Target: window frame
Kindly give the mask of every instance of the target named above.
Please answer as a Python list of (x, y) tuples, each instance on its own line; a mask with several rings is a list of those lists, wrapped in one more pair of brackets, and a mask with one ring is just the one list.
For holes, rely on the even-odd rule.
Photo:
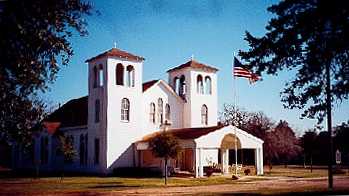
[(201, 107), (201, 124), (204, 125), (208, 125), (208, 108), (204, 103)]
[(152, 102), (150, 103), (149, 114), (149, 121), (154, 124), (156, 123), (156, 107), (154, 102)]
[(125, 98), (124, 97), (121, 101), (121, 121), (124, 122), (129, 122), (130, 120), (130, 103), (129, 99)]
[(163, 98), (158, 98), (158, 120), (160, 124), (163, 124), (164, 120), (163, 111), (163, 103), (164, 103), (162, 99)]
[(125, 69), (123, 65), (124, 64), (118, 63), (115, 68), (115, 84), (119, 86), (123, 86), (125, 85), (124, 76)]
[(100, 116), (101, 106), (100, 101), (101, 100), (97, 99), (95, 101), (95, 123), (99, 123), (100, 121)]
[(165, 106), (165, 120), (170, 121), (171, 119), (171, 108), (169, 104), (167, 103)]

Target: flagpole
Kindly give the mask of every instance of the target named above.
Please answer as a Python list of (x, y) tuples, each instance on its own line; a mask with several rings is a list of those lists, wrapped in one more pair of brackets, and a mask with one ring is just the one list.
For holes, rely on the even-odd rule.
[(236, 83), (236, 79), (234, 73), (235, 66), (234, 64), (235, 52), (233, 52), (233, 58), (232, 62), (233, 68), (233, 76), (234, 80), (233, 78), (234, 83), (233, 88), (234, 88), (233, 93), (234, 91), (234, 111), (235, 109), (234, 116), (235, 123), (234, 130), (235, 133), (234, 134), (235, 136), (234, 138), (235, 142), (234, 140), (235, 156), (235, 176), (237, 176), (237, 142), (236, 127), (238, 122), (237, 121), (237, 96)]

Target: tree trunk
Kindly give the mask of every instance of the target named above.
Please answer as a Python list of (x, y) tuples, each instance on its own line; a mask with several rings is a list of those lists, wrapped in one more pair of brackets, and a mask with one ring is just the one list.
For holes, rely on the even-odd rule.
[(167, 165), (168, 160), (166, 157), (165, 159), (165, 185), (167, 185), (167, 174), (168, 176)]
[(306, 168), (306, 154), (304, 152), (304, 157), (303, 164), (305, 170)]
[(332, 116), (331, 111), (332, 113), (331, 98), (331, 89), (330, 70), (330, 61), (326, 66), (326, 105), (327, 125), (328, 132), (329, 146), (328, 165), (328, 187), (331, 191), (333, 187), (333, 175), (332, 162), (333, 154), (332, 156), (333, 150), (332, 130)]

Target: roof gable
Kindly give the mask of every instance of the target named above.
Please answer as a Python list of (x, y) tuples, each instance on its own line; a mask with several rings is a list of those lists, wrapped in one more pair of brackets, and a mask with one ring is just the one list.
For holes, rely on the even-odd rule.
[(86, 60), (85, 62), (90, 62), (100, 58), (107, 57), (115, 57), (127, 60), (139, 62), (145, 60), (143, 57), (135, 55), (130, 53), (116, 48), (113, 48), (96, 56)]
[(143, 91), (144, 92), (151, 87), (160, 80), (153, 80), (143, 83), (142, 87)]
[(187, 68), (191, 68), (193, 69), (206, 71), (211, 72), (217, 72), (218, 70), (217, 68), (207, 65), (204, 64), (196, 61), (195, 60), (191, 60), (187, 62), (178, 66), (167, 71), (167, 72), (171, 72), (182, 69)]
[(69, 101), (49, 115), (44, 121), (47, 122), (60, 122), (60, 127), (68, 127), (83, 126), (87, 125), (88, 111), (88, 96), (84, 96), (84, 97), (73, 99)]
[(143, 93), (147, 91), (147, 90), (152, 88), (153, 86), (160, 85), (160, 84), (164, 86), (165, 89), (169, 92), (175, 97), (178, 99), (182, 100), (183, 102), (183, 98), (178, 95), (172, 88), (171, 86), (164, 81), (162, 80), (154, 80), (147, 82), (143, 83)]

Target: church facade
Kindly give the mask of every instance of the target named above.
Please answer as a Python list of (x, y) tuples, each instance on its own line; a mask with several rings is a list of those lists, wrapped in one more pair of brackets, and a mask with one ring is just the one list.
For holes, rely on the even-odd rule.
[[(33, 138), (34, 142), (31, 158), (19, 152), (20, 148), (13, 149), (13, 162), (15, 168), (38, 167), (47, 171), (60, 169), (90, 173), (107, 174), (118, 168), (131, 167), (163, 167), (163, 161), (153, 156), (149, 148), (148, 141), (162, 131), (168, 131), (178, 138), (183, 149), (179, 158), (170, 162), (170, 167), (193, 172), (196, 177), (202, 177), (204, 173), (204, 167), (214, 163), (222, 165), (222, 171), (227, 172), (232, 158), (228, 152), (235, 148), (244, 149), (252, 149), (254, 153), (255, 165), (257, 174), (263, 174), (263, 141), (233, 126), (224, 126), (218, 123), (217, 76), (218, 69), (192, 59), (185, 63), (168, 70), (168, 81), (160, 80), (155, 80), (144, 82), (142, 77), (144, 58), (118, 49), (114, 48), (87, 60), (88, 68), (88, 96), (70, 100), (51, 114), (44, 122), (48, 125), (43, 132)], [(77, 154), (73, 162), (65, 163), (62, 157), (56, 150), (58, 144), (52, 135), (57, 128), (71, 141)]]

